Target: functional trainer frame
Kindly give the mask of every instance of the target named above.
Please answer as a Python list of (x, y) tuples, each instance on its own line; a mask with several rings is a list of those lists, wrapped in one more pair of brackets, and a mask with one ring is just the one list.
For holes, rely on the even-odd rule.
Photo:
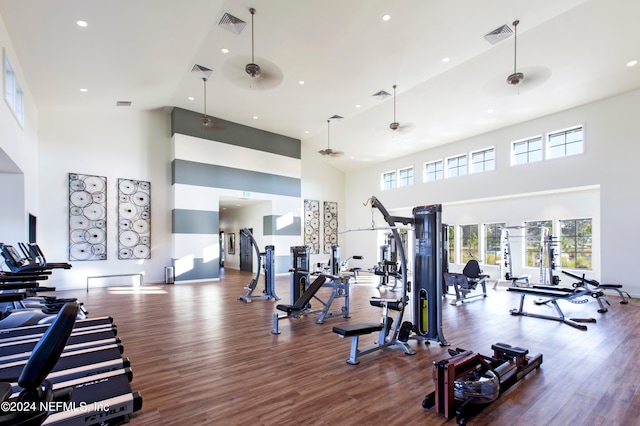
[[(248, 303), (252, 302), (252, 297), (257, 298), (265, 298), (268, 300), (280, 300), (275, 291), (275, 260), (274, 253), (275, 249), (273, 245), (267, 245), (264, 252), (260, 252), (259, 247), (251, 231), (244, 227), (240, 232), (248, 237), (250, 242), (256, 253), (258, 263), (255, 277), (254, 277), (246, 288), (247, 293), (238, 297), (238, 300), (242, 300)], [(262, 295), (253, 295), (258, 283), (261, 271), (264, 267), (265, 289)], [(262, 262), (264, 258), (264, 266)]]
[[(389, 347), (399, 347), (410, 356), (417, 352), (406, 343), (410, 338), (422, 341), (435, 340), (444, 346), (448, 344), (442, 331), (442, 236), (441, 205), (422, 206), (413, 209), (413, 218), (391, 216), (379, 200), (373, 195), (365, 205), (378, 209), (387, 223), (396, 241), (401, 241), (396, 224), (415, 225), (416, 243), (414, 271), (414, 322), (403, 321), (404, 310), (408, 303), (411, 284), (408, 278), (406, 255), (402, 243), (396, 246), (400, 263), (396, 278), (400, 279), (402, 283), (401, 297), (397, 299), (387, 299), (371, 298), (370, 304), (383, 309), (382, 320), (380, 324), (369, 323), (351, 324), (333, 327), (333, 331), (341, 337), (352, 337), (350, 353), (347, 363), (358, 364), (358, 356)], [(378, 331), (380, 336), (373, 345), (363, 349), (358, 348), (359, 336)], [(395, 320), (389, 315), (389, 311), (397, 311)], [(412, 330), (416, 334), (411, 336)]]

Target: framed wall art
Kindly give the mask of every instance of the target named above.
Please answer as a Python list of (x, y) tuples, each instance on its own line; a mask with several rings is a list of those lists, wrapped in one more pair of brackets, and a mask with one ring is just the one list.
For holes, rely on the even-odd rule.
[(128, 179), (118, 178), (118, 259), (149, 259), (151, 256), (151, 215), (150, 182)]
[(107, 260), (107, 231), (106, 226), (107, 212), (106, 208), (107, 178), (102, 176), (89, 175), (74, 173), (68, 173), (69, 193), (69, 261)]
[(310, 247), (310, 254), (320, 254), (320, 221), (319, 200), (310, 200), (304, 199), (304, 244)]

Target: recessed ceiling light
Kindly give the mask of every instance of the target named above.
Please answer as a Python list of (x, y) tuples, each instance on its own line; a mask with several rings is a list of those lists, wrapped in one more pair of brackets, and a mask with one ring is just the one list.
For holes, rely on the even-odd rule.
[(258, 116), (253, 116), (253, 119), (256, 120), (258, 119)]
[(76, 22), (77, 26), (82, 27), (83, 27), (83, 28), (88, 26), (88, 23), (86, 21), (82, 20), (77, 20)]
[(387, 21), (390, 20), (391, 16), (388, 14), (386, 14), (382, 16), (383, 21)]
[(225, 48), (223, 48), (222, 47), (221, 52), (227, 54), (225, 53), (229, 53), (229, 49)]
[(488, 108), (487, 113), (491, 114), (495, 111), (493, 109), (489, 109)]
[(89, 90), (85, 88), (81, 88), (80, 91), (81, 92), (86, 92)]
[(442, 59), (442, 62), (446, 63), (449, 62), (450, 58), (446, 57)]
[(304, 80), (300, 80), (298, 83), (301, 85), (304, 85), (305, 83), (305, 81)]
[(310, 132), (307, 130), (305, 130), (304, 133), (307, 134)]
[(193, 101), (194, 99), (194, 97), (190, 96), (189, 95), (188, 100)]
[(354, 106), (357, 108), (360, 108), (361, 106), (362, 105), (358, 104)]
[(629, 67), (632, 67), (636, 65), (638, 62), (637, 60), (633, 60), (627, 63), (628, 68)]

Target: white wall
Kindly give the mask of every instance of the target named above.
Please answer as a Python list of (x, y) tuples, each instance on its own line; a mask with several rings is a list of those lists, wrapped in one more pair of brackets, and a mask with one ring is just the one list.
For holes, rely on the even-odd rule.
[[(308, 149), (303, 143), (302, 148), (302, 199), (319, 200), (322, 206), (323, 201), (338, 202), (338, 228), (340, 232), (345, 229), (346, 212), (351, 201), (346, 199), (348, 193), (345, 189), (345, 174), (333, 166), (331, 158), (324, 157), (314, 151)], [(326, 263), (329, 259), (331, 254), (320, 253), (310, 255), (310, 262), (311, 270), (317, 262)], [(344, 246), (345, 240), (342, 234), (338, 234), (338, 243), (341, 247), (340, 256), (344, 259), (357, 253), (350, 252), (348, 247)], [(351, 261), (349, 266), (361, 266), (357, 261)], [(305, 241), (301, 240), (295, 245), (303, 245)], [(322, 243), (319, 250), (324, 251)]]
[[(36, 128), (37, 130), (37, 112), (26, 80), (23, 71), (8, 35), (4, 22), (0, 16), (0, 54), (1, 58), (0, 93), (2, 100), (0, 100), (0, 197), (2, 204), (0, 211), (0, 242), (13, 245), (18, 241), (27, 241), (27, 220), (28, 212), (38, 216), (38, 200), (36, 192), (38, 171)], [(24, 126), (20, 125), (4, 98), (4, 68), (5, 54), (9, 59), (24, 93)]]
[[(37, 187), (41, 209), (38, 224), (39, 242), (49, 261), (66, 261), (68, 257), (68, 173), (76, 173), (107, 176), (107, 261), (73, 262), (72, 270), (60, 271), (53, 274), (48, 283), (60, 289), (85, 287), (87, 276), (139, 273), (144, 273), (144, 283), (156, 283), (164, 281), (164, 267), (171, 264), (170, 189), (170, 154), (171, 144), (169, 124), (169, 115), (167, 111), (154, 111), (142, 112), (114, 106), (113, 111), (100, 113), (92, 112), (81, 113), (47, 112), (39, 122), (39, 181)], [(143, 260), (118, 260), (117, 251), (117, 183), (118, 178), (136, 179), (151, 182), (151, 258)]]
[[(637, 212), (640, 208), (640, 194), (636, 186), (635, 168), (640, 152), (640, 143), (637, 128), (637, 111), (640, 104), (640, 91), (635, 91), (517, 125), (425, 151), (347, 174), (345, 184), (348, 196), (346, 226), (350, 228), (369, 226), (371, 219), (370, 209), (362, 207), (362, 202), (374, 194), (390, 210), (407, 209), (421, 205), (442, 203), (444, 221), (458, 221), (456, 217), (447, 216), (447, 205), (465, 202), (465, 221), (483, 222), (486, 212), (501, 210), (511, 211), (509, 221), (532, 220), (535, 210), (523, 207), (523, 202), (537, 206), (538, 214), (558, 218), (577, 218), (583, 215), (584, 206), (564, 196), (525, 201), (522, 196), (561, 191), (571, 192), (574, 188), (599, 187), (599, 193), (587, 202), (594, 219), (594, 227), (599, 225), (599, 259), (594, 262), (593, 276), (604, 282), (624, 284), (629, 292), (640, 295), (640, 284), (633, 277), (632, 272), (640, 239), (640, 227), (635, 226)], [(510, 167), (510, 145), (513, 141), (581, 124), (585, 128), (585, 154), (516, 167)], [(496, 148), (496, 170), (489, 172), (428, 183), (421, 182), (424, 163), (492, 146)], [(381, 173), (413, 165), (416, 171), (416, 185), (382, 192), (379, 186)], [(360, 233), (345, 234), (346, 244), (350, 250), (362, 252), (366, 256), (376, 256), (376, 236)], [(598, 197), (600, 202), (596, 207), (592, 204)], [(376, 212), (378, 223), (382, 223), (381, 216)], [(461, 208), (450, 206), (453, 212)], [(498, 205), (496, 198), (503, 199)]]

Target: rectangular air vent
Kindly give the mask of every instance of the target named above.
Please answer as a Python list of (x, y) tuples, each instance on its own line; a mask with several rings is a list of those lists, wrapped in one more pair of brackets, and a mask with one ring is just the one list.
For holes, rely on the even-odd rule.
[(511, 27), (505, 24), (498, 28), (490, 32), (483, 37), (487, 40), (492, 46), (510, 37), (513, 33)]
[(226, 12), (219, 21), (218, 26), (236, 34), (240, 34), (243, 30), (246, 24), (246, 22)]
[(132, 101), (117, 101), (116, 104), (116, 106), (130, 106), (132, 105)]

